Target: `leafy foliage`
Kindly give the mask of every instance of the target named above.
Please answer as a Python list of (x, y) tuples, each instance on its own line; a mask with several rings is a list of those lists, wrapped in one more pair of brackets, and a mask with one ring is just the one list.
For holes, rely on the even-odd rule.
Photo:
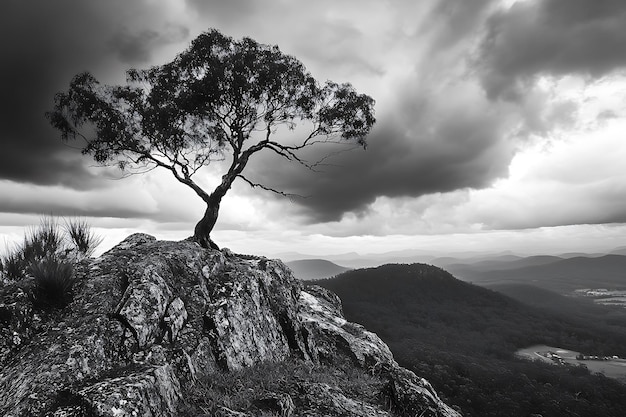
[(317, 281), (316, 283), (338, 294), (342, 300), (346, 319), (362, 324), (379, 335), (389, 346), (400, 364), (427, 378), (448, 403), (459, 406), (465, 416), (526, 416), (537, 413), (545, 417), (566, 415), (589, 416), (622, 416), (626, 410), (626, 388), (615, 380), (591, 374), (584, 368), (554, 366), (516, 359), (513, 354), (517, 349), (536, 344), (543, 344), (603, 355), (626, 356), (626, 336), (623, 331), (626, 321), (623, 316), (584, 315), (582, 311), (570, 314), (532, 308), (495, 292), (457, 280), (445, 271), (428, 265), (392, 265), (346, 272), (333, 279)]
[(29, 272), (34, 279), (34, 285), (31, 294), (31, 298), (35, 307), (44, 309), (57, 308), (62, 308), (71, 302), (73, 297), (74, 273), (73, 265), (70, 263), (51, 256), (32, 264), (29, 268)]
[[(356, 92), (350, 84), (338, 84), (330, 81), (321, 86), (297, 59), (281, 52), (278, 47), (260, 44), (249, 38), (235, 40), (214, 30), (199, 35), (187, 50), (168, 63), (143, 70), (132, 69), (127, 72), (127, 86), (112, 86), (100, 84), (90, 73), (79, 74), (71, 81), (69, 91), (56, 94), (54, 110), (46, 114), (51, 124), (60, 131), (63, 140), (80, 138), (85, 142), (82, 152), (93, 157), (98, 163), (115, 165), (128, 172), (135, 173), (158, 167), (168, 170), (178, 181), (192, 189), (209, 207), (202, 222), (196, 228), (196, 238), (207, 238), (216, 221), (220, 201), (237, 177), (252, 185), (284, 194), (248, 179), (243, 172), (251, 156), (264, 150), (313, 169), (317, 161), (307, 161), (301, 153), (316, 145), (346, 143), (366, 147), (365, 139), (375, 122), (373, 98)], [(220, 184), (209, 194), (192, 178), (198, 170), (214, 161), (228, 159), (229, 164)], [(275, 140), (280, 129), (293, 131), (288, 139)]]

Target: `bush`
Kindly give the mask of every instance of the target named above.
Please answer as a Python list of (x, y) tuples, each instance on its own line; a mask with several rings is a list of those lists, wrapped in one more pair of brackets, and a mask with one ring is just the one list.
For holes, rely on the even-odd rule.
[(74, 274), (74, 269), (71, 263), (62, 261), (55, 257), (51, 256), (32, 264), (29, 268), (29, 272), (34, 279), (34, 285), (31, 294), (31, 298), (35, 307), (46, 309), (53, 308), (63, 308), (71, 302), (73, 297), (73, 286), (75, 281)]

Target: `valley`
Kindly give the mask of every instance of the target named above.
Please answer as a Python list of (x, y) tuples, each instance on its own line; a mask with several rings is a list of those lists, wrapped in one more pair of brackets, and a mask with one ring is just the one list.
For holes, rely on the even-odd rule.
[(600, 288), (596, 289), (579, 289), (575, 291), (576, 296), (591, 298), (596, 303), (602, 305), (620, 307), (626, 309), (626, 291), (622, 290), (615, 290)]
[(536, 360), (553, 365), (560, 366), (581, 366), (587, 369), (594, 374), (600, 374), (620, 381), (626, 384), (626, 360), (615, 355), (611, 356), (583, 355), (582, 353), (562, 348), (543, 345), (537, 345), (518, 350), (515, 353), (518, 357), (532, 361)]

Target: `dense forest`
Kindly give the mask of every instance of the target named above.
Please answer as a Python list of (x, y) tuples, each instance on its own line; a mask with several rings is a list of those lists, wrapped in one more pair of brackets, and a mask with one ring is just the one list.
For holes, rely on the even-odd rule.
[(404, 265), (395, 264), (346, 272), (334, 278), (313, 282), (337, 293), (342, 300), (346, 319), (362, 324), (379, 335), (390, 347), (399, 363), (429, 380), (448, 403), (458, 407), (465, 416), (526, 416), (537, 414), (544, 416), (626, 416), (626, 386), (601, 375), (592, 375), (583, 367), (549, 365), (518, 359), (513, 355), (516, 350), (536, 344), (544, 344), (592, 354), (626, 356), (626, 318), (622, 315), (604, 315), (594, 306), (586, 313), (586, 303), (570, 305), (572, 311), (540, 308), (528, 305), (493, 291), (458, 280), (442, 269), (422, 264)]

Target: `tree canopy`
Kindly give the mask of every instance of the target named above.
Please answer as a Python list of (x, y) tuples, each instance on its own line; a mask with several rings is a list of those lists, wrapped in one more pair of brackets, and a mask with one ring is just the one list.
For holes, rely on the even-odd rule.
[[(318, 83), (299, 60), (280, 51), (279, 47), (260, 44), (249, 38), (236, 40), (211, 29), (194, 39), (189, 48), (168, 63), (142, 70), (128, 69), (126, 85), (104, 85), (89, 73), (78, 74), (72, 79), (68, 91), (56, 93), (54, 109), (46, 114), (52, 125), (60, 131), (62, 140), (83, 139), (82, 153), (90, 155), (99, 163), (116, 165), (130, 173), (158, 167), (168, 170), (181, 183), (191, 188), (207, 205), (205, 215), (196, 226), (193, 237), (204, 246), (214, 246), (209, 236), (217, 219), (220, 202), (237, 177), (252, 185), (275, 191), (246, 177), (243, 171), (251, 156), (263, 150), (272, 152), (285, 159), (311, 168), (315, 164), (303, 157), (302, 150), (326, 143), (349, 143), (366, 147), (366, 137), (375, 123), (373, 98), (359, 93), (348, 83)], [(212, 190), (207, 190), (192, 177), (202, 168), (217, 160), (227, 160), (221, 182)], [(292, 131), (288, 141), (276, 132), (285, 127)]]

